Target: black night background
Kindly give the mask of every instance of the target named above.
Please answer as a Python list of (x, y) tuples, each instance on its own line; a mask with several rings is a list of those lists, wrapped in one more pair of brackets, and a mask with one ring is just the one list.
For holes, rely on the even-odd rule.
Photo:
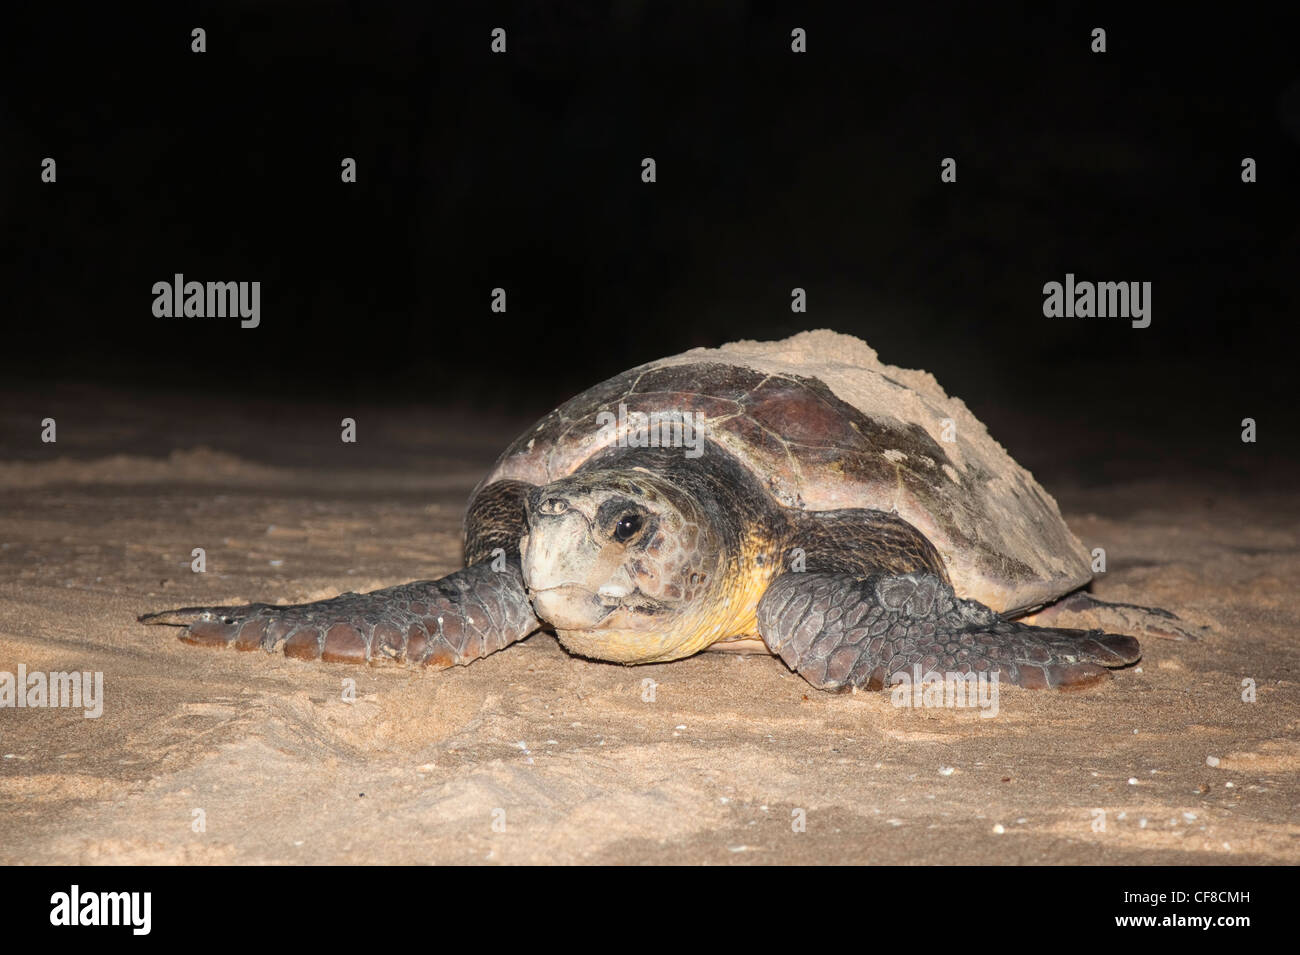
[[(604, 376), (689, 347), (826, 326), (865, 338), (889, 363), (928, 369), (1034, 467), (1034, 432), (1094, 433), (1155, 452), (1150, 466), (1167, 468), (1169, 455), (1251, 472), (1278, 447), (1265, 441), (1238, 462), (1213, 435), (1253, 415), (1275, 438), (1286, 425), (1299, 248), (1295, 169), (1300, 146), (1300, 81), (1289, 33), (1262, 13), (1150, 15), (1086, 4), (858, 10), (745, 3), (626, 4), (165, 4), (146, 14), (52, 5), (9, 12), (3, 156), (5, 390), (51, 399), (85, 383), (163, 394), (178, 411), (198, 396), (269, 396), (462, 405), (531, 418)], [(262, 325), (246, 331), (231, 320), (153, 317), (151, 285), (180, 271), (189, 279), (262, 282)], [(1082, 279), (1152, 281), (1153, 324), (1141, 330), (1120, 319), (1044, 319), (1042, 286), (1069, 273)], [(798, 20), (812, 39), (808, 55), (790, 54), (790, 25)], [(509, 22), (509, 55), (489, 52), (490, 29)], [(1094, 20), (1109, 29), (1108, 53), (1088, 51)], [(189, 30), (203, 23), (209, 52), (190, 53)], [(42, 157), (58, 159), (58, 185), (39, 181)], [(791, 288), (807, 289), (808, 314), (790, 312)], [(940, 160), (957, 159), (958, 183), (940, 183)], [(358, 182), (340, 183), (341, 158), (357, 159)], [(492, 288), (507, 289), (507, 314), (489, 311)], [(658, 183), (640, 181), (642, 157), (657, 159)], [(1244, 156), (1257, 160), (1259, 182), (1241, 183)]]

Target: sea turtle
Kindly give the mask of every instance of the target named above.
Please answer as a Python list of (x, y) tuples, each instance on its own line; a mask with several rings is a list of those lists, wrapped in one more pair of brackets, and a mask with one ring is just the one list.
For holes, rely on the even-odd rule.
[(670, 661), (715, 646), (772, 652), (815, 687), (883, 687), (918, 665), (928, 673), (986, 674), (1025, 687), (1066, 687), (1091, 683), (1140, 658), (1139, 642), (1130, 635), (1029, 625), (1016, 618), (1043, 608), (1080, 619), (1181, 632), (1170, 613), (1100, 603), (1074, 593), (1091, 579), (1089, 555), (1065, 525), (1054, 500), (992, 439), (959, 399), (949, 398), (929, 374), (883, 365), (864, 341), (820, 330), (777, 342), (740, 342), (648, 363), (595, 386), (551, 412), (509, 446), (470, 497), (464, 527), (465, 568), (442, 578), (299, 605), (189, 608), (144, 615), (141, 622), (187, 626), (180, 638), (192, 644), (259, 648), (306, 660), (404, 663), (438, 668), (466, 664), (547, 627), (575, 655), (627, 664)]

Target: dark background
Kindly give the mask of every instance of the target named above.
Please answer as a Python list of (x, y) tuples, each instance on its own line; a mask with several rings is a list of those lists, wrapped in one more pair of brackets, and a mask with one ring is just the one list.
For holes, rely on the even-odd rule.
[[(693, 347), (827, 326), (865, 338), (888, 363), (929, 369), (1028, 464), (1050, 467), (1061, 445), (1124, 450), (1136, 469), (1200, 467), (1243, 473), (1293, 456), (1283, 436), (1295, 416), (1292, 335), (1297, 309), (1300, 64), (1293, 31), (1266, 8), (1171, 7), (1154, 15), (1097, 4), (955, 7), (716, 3), (228, 3), (139, 6), (46, 4), (5, 9), (0, 154), (4, 320), (0, 370), (10, 402), (39, 401), (90, 386), (178, 400), (387, 402), (535, 417), (582, 388), (636, 364)], [(1140, 330), (1121, 319), (1044, 319), (1042, 285), (1070, 272), (1080, 279), (1152, 281), (1153, 324)], [(188, 279), (262, 282), (262, 326), (244, 331), (236, 319), (154, 318), (151, 286), (178, 271)], [(1243, 447), (1238, 437), (1243, 416), (1259, 421), (1260, 445)], [(358, 159), (359, 183), (339, 182), (343, 156)], [(808, 290), (808, 314), (790, 313), (791, 287)], [(1092, 27), (1107, 28), (1109, 53), (1089, 52)], [(488, 51), (493, 26), (508, 30), (508, 54)], [(789, 52), (793, 26), (808, 30), (808, 54)], [(508, 290), (508, 314), (488, 310), (493, 286)], [(42, 157), (58, 160), (58, 184), (39, 181)], [(958, 183), (940, 183), (939, 161), (957, 158)], [(1257, 159), (1259, 183), (1240, 182), (1242, 157)], [(190, 53), (192, 27), (207, 29), (208, 53)], [(642, 157), (658, 160), (658, 183), (640, 182)]]

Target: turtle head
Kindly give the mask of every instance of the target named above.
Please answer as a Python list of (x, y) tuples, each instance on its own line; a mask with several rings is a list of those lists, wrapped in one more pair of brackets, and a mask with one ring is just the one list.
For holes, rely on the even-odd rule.
[(527, 532), (520, 547), (524, 580), (538, 616), (555, 628), (562, 643), (571, 651), (592, 658), (631, 663), (670, 660), (696, 652), (718, 636), (701, 619), (702, 608), (716, 607), (717, 580), (723, 575), (725, 560), (721, 536), (710, 517), (710, 503), (665, 477), (640, 468), (583, 471), (533, 490), (526, 504)]

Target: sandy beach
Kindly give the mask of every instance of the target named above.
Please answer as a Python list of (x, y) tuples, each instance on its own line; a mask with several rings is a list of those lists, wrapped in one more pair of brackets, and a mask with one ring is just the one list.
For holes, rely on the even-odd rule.
[[(885, 693), (818, 693), (774, 657), (708, 653), (669, 664), (630, 668), (573, 658), (546, 632), (471, 665), (440, 672), (303, 663), (265, 654), (191, 648), (134, 618), (150, 610), (197, 603), (300, 602), (440, 575), (457, 567), (465, 496), (521, 422), (410, 407), (363, 410), (359, 447), (338, 446), (336, 407), (209, 403), (183, 407), (133, 396), (71, 392), (40, 405), (60, 422), (57, 451), (32, 438), (42, 414), (18, 396), (6, 402), (5, 433), (14, 454), (0, 466), (0, 670), (102, 672), (102, 716), (65, 708), (0, 708), (0, 861), (15, 863), (173, 864), (232, 863), (1295, 863), (1300, 861), (1300, 720), (1294, 584), (1300, 577), (1300, 504), (1292, 493), (1235, 494), (1211, 481), (1049, 484), (1073, 530), (1088, 546), (1104, 541), (1111, 561), (1092, 589), (1099, 598), (1165, 606), (1208, 633), (1196, 642), (1147, 640), (1143, 661), (1097, 689), (1069, 694), (1002, 688), (996, 718), (971, 709), (898, 709)], [(191, 572), (191, 550), (205, 547), (207, 573)]]

